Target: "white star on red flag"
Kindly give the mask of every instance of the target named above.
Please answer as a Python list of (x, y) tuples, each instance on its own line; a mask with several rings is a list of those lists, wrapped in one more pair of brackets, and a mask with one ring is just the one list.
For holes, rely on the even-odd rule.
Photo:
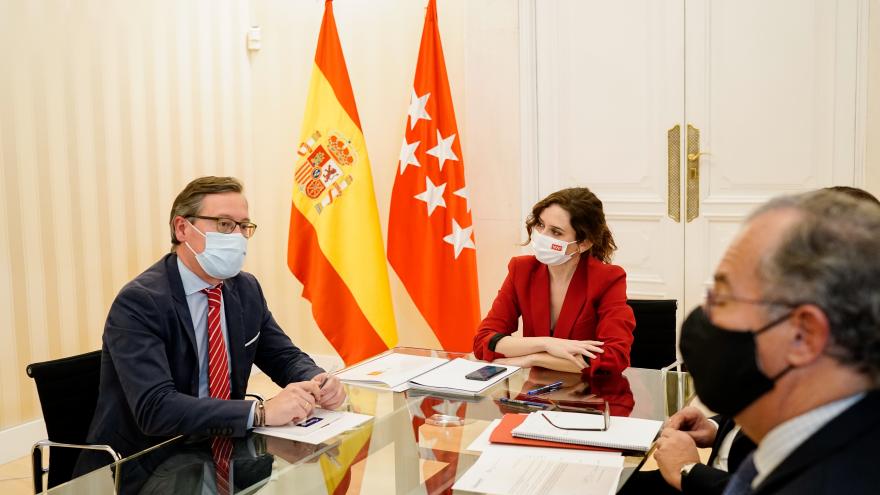
[(429, 216), (433, 213), (434, 209), (438, 206), (446, 207), (446, 203), (443, 194), (446, 187), (446, 183), (444, 183), (439, 186), (434, 185), (429, 177), (425, 177), (426, 185), (426, 190), (414, 196), (415, 198), (426, 202)]
[(465, 199), (466, 203), (466, 207), (469, 214), (470, 213), (471, 207), (470, 208), (469, 197), (468, 188), (465, 186), (460, 189), (453, 192), (454, 195)]
[(426, 152), (428, 154), (434, 156), (439, 160), (439, 166), (441, 173), (446, 160), (458, 161), (458, 158), (453, 151), (452, 148), (456, 135), (454, 133), (444, 139), (438, 128), (437, 133), (437, 145)]
[(461, 228), (454, 218), (451, 220), (452, 232), (443, 238), (444, 241), (454, 246), (455, 259), (457, 259), (464, 248), (476, 249), (471, 237), (473, 227), (471, 226), (465, 228)]
[(414, 128), (419, 119), (432, 120), (426, 109), (427, 101), (430, 96), (430, 92), (425, 94), (421, 97), (417, 96), (415, 89), (412, 89), (411, 101), (408, 109), (408, 113), (410, 122), (410, 129)]
[(402, 144), (399, 157), (399, 173), (402, 175), (408, 165), (413, 165), (417, 167), (421, 166), (416, 155), (416, 151), (421, 142), (417, 141), (412, 143), (408, 143), (405, 138)]

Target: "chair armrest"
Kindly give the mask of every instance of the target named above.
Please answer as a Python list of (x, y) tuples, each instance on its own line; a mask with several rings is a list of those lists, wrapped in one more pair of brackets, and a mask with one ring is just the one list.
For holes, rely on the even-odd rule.
[(34, 494), (43, 492), (42, 481), (42, 475), (48, 472), (48, 468), (44, 469), (42, 465), (43, 451), (43, 447), (53, 447), (89, 450), (103, 451), (112, 457), (115, 463), (123, 458), (109, 445), (72, 444), (56, 442), (46, 439), (35, 442), (32, 448), (32, 471), (34, 487)]
[[(681, 366), (683, 363), (679, 358), (672, 363), (662, 368), (661, 369), (661, 386), (664, 391), (666, 388), (668, 373), (674, 368), (677, 373), (681, 373)], [(680, 377), (677, 380), (677, 389), (676, 397), (677, 401), (675, 410), (679, 410), (680, 408), (684, 407), (685, 397), (684, 384)], [(667, 408), (668, 410), (668, 403)]]
[(55, 447), (70, 448), (90, 450), (97, 450), (104, 451), (113, 457), (114, 461), (120, 461), (122, 458), (113, 448), (108, 445), (98, 444), (94, 445), (86, 444), (71, 444), (56, 442), (46, 439), (38, 441), (34, 444), (33, 449), (41, 449), (44, 447)]
[(660, 371), (665, 374), (673, 368), (676, 368), (677, 373), (681, 371), (680, 367), (683, 363), (681, 360), (677, 359), (677, 360), (666, 366), (662, 368), (661, 369)]

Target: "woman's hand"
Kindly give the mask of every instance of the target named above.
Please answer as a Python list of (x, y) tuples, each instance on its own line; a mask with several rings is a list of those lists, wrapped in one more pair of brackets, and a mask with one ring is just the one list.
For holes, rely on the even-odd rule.
[(533, 366), (532, 361), (532, 355), (524, 355), (515, 357), (499, 358), (494, 360), (492, 364), (504, 365), (508, 365), (517, 366), (525, 368), (529, 368)]
[(542, 343), (543, 343), (545, 352), (553, 356), (567, 360), (580, 367), (584, 367), (584, 355), (594, 359), (598, 353), (602, 353), (605, 351), (601, 347), (604, 343), (599, 341), (585, 340), (573, 340), (548, 337), (543, 337)]

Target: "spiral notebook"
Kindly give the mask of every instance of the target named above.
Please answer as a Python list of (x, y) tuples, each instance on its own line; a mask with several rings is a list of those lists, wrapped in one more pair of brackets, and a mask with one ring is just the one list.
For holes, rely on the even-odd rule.
[[(585, 431), (568, 428), (594, 428), (601, 422), (601, 417), (597, 415), (578, 413), (551, 411), (540, 411), (532, 413), (517, 427), (512, 430), (513, 437), (624, 450), (641, 451), (648, 451), (662, 425), (662, 421), (635, 418), (611, 416), (607, 431)], [(547, 415), (552, 423), (540, 415)]]

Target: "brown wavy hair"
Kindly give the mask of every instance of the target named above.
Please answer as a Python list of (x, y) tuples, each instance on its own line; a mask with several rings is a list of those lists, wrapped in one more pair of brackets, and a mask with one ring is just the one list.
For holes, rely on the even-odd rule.
[(575, 241), (580, 242), (587, 240), (593, 243), (588, 253), (606, 264), (610, 262), (613, 254), (617, 247), (606, 221), (602, 201), (586, 187), (564, 189), (552, 193), (534, 205), (525, 225), (530, 242), (532, 231), (539, 222), (541, 213), (548, 207), (554, 204), (558, 205), (569, 213), (572, 227), (575, 231)]

